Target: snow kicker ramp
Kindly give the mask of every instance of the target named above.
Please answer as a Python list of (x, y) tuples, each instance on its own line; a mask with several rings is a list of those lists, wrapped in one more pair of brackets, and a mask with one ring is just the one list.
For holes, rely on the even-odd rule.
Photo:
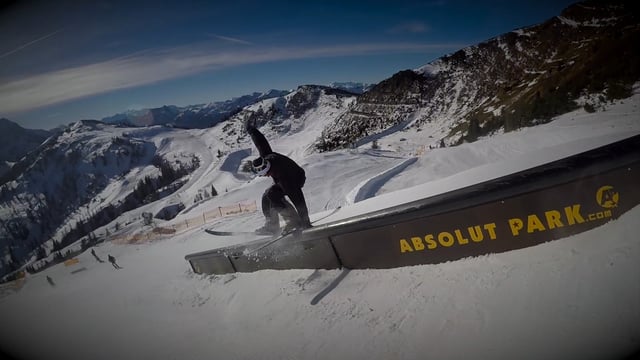
[(265, 269), (323, 268), (327, 269), (343, 267), (354, 269), (373, 268), (389, 268), (422, 264), (434, 264), (474, 256), (508, 251), (532, 246), (589, 230), (618, 217), (640, 203), (640, 134), (602, 147), (492, 180), (405, 204), (318, 226), (296, 235), (289, 235), (277, 241), (259, 240), (250, 243), (187, 255), (186, 259), (195, 273), (220, 274), (236, 272), (250, 272)]

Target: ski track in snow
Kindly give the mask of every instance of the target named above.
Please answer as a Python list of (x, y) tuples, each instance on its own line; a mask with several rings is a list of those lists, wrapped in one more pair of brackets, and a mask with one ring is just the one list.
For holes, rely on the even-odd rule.
[(245, 177), (239, 177), (237, 172), (240, 167), (242, 160), (250, 156), (251, 154), (251, 149), (241, 149), (231, 153), (226, 156), (224, 161), (218, 170), (232, 173), (233, 175), (242, 180), (246, 180)]
[(392, 178), (397, 175), (416, 162), (418, 158), (410, 158), (391, 168), (365, 181), (359, 185), (347, 195), (347, 203), (355, 203), (375, 196), (380, 189)]

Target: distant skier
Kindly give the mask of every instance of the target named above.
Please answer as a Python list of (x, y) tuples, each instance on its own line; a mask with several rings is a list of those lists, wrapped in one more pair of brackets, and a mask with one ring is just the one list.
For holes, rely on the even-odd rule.
[[(262, 197), (262, 211), (266, 219), (265, 225), (255, 231), (260, 234), (277, 234), (280, 229), (278, 213), (285, 221), (285, 226), (282, 233), (286, 233), (298, 229), (303, 229), (311, 227), (307, 207), (302, 188), (306, 180), (305, 171), (293, 160), (286, 156), (273, 151), (264, 135), (252, 124), (247, 121), (246, 128), (261, 157), (252, 161), (253, 171), (260, 176), (270, 176), (275, 183), (265, 191)], [(285, 195), (290, 199), (293, 205), (286, 200)]]
[(104, 262), (104, 261), (99, 258), (95, 252), (94, 248), (93, 250), (92, 248), (91, 253), (97, 261), (101, 263)]
[(51, 286), (55, 287), (55, 284), (52, 278), (51, 277), (47, 275), (46, 278), (48, 282)]
[(116, 262), (116, 261), (115, 257), (114, 257), (109, 254), (108, 257), (108, 261), (117, 269), (121, 269), (121, 268)]

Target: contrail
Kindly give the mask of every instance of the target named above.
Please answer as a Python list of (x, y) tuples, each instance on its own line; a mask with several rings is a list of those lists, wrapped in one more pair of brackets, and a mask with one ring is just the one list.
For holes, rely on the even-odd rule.
[(34, 40), (20, 46), (15, 49), (0, 55), (0, 59), (1, 59), (17, 52), (36, 43), (46, 39), (53, 36), (62, 31), (62, 29), (59, 29), (52, 33), (46, 35)]

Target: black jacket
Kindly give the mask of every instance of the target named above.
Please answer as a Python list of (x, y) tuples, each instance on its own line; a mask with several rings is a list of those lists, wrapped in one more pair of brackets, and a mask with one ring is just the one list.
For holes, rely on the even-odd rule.
[(306, 179), (305, 172), (297, 163), (288, 157), (279, 153), (273, 151), (265, 137), (259, 130), (252, 126), (248, 126), (247, 130), (251, 137), (261, 157), (269, 161), (271, 165), (268, 175), (271, 176), (275, 183), (281, 186), (286, 193), (293, 189), (302, 187)]

